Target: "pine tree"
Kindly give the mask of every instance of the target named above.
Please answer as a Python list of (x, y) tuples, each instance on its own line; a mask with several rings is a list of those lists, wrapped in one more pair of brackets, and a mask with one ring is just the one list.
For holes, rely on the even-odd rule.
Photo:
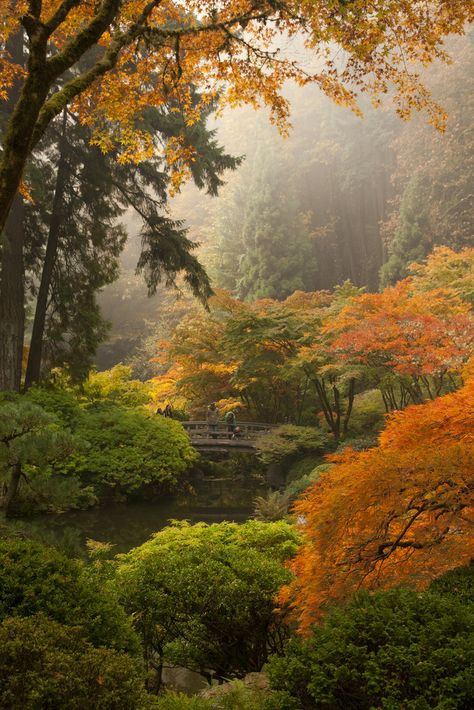
[(288, 178), (288, 166), (285, 156), (277, 154), (268, 140), (260, 140), (253, 155), (247, 157), (248, 162), (226, 198), (214, 220), (214, 230), (217, 240), (217, 257), (214, 262), (218, 285), (234, 291), (238, 297), (249, 301), (262, 298), (284, 299), (296, 290), (309, 290), (314, 277), (315, 265), (309, 232), (299, 205), (297, 193)]
[[(108, 325), (101, 316), (96, 297), (100, 289), (114, 281), (119, 273), (119, 257), (128, 235), (118, 221), (130, 207), (139, 217), (141, 224), (137, 269), (143, 275), (150, 293), (154, 293), (159, 283), (173, 284), (181, 273), (193, 294), (204, 301), (211, 293), (208, 276), (193, 252), (196, 245), (189, 240), (183, 224), (167, 215), (167, 206), (171, 176), (158, 158), (133, 166), (123, 165), (90, 143), (90, 131), (76, 122), (64, 111), (60, 126), (54, 123), (43, 143), (44, 150), (30, 168), (34, 199), (27, 209), (25, 228), (28, 244), (32, 245), (27, 254), (30, 271), (30, 291), (36, 301), (33, 328), (26, 377), (26, 387), (41, 378), (41, 373), (56, 365), (66, 366), (75, 380), (86, 376), (97, 347), (107, 334)], [(147, 129), (157, 142), (170, 140), (177, 134), (184, 135), (189, 147), (196, 154), (191, 173), (196, 185), (214, 195), (221, 185), (223, 171), (236, 167), (238, 160), (225, 153), (206, 126), (206, 121), (213, 108), (212, 104), (202, 112), (199, 120), (186, 131), (181, 114), (171, 106), (166, 111), (148, 110), (145, 117)]]

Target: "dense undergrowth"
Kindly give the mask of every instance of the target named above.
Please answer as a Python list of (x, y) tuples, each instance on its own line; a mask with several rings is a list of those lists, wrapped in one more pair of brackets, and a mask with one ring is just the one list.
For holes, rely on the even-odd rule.
[[(206, 363), (208, 381), (230, 397), (220, 399), (221, 414), (236, 406), (235, 389), (247, 398), (253, 419), (269, 404), (268, 377), (281, 394), (281, 405), (300, 405), (300, 379), (314, 374), (314, 392), (304, 403), (300, 424), (287, 421), (256, 442), (258, 463), (245, 457), (210, 464), (198, 459), (180, 423), (154, 414), (163, 394), (163, 381), (143, 383), (132, 379), (130, 369), (120, 366), (104, 373), (92, 373), (80, 387), (55, 372), (49, 382), (22, 395), (4, 393), (0, 403), (0, 467), (7, 513), (57, 510), (173, 492), (191, 476), (249, 476), (272, 470), (276, 489), (256, 499), (254, 518), (241, 525), (226, 522), (212, 525), (175, 522), (124, 555), (114, 556), (108, 546), (89, 541), (88, 560), (72, 559), (19, 527), (3, 522), (0, 535), (0, 707), (8, 709), (65, 708), (200, 710), (235, 708), (246, 710), (399, 710), (466, 710), (474, 705), (474, 613), (472, 547), (474, 440), (474, 364), (472, 360), (472, 270), (466, 271), (455, 290), (443, 286), (439, 276), (455, 257), (441, 250), (416, 277), (380, 294), (358, 294), (346, 283), (328, 305), (324, 294), (296, 294), (286, 306), (295, 309), (292, 322), (277, 304), (260, 304), (258, 313), (230, 314), (221, 334), (222, 355), (235, 345), (229, 338), (244, 333), (251, 359), (228, 364)], [(164, 669), (171, 666), (192, 670), (211, 684), (209, 691), (189, 698), (164, 687)], [(325, 317), (332, 306), (334, 341), (326, 342), (327, 326), (318, 321), (322, 298)], [(313, 302), (316, 340), (304, 330), (303, 315)], [(186, 387), (196, 374), (193, 361)], [(249, 386), (238, 391), (245, 373)]]
[[(298, 535), (290, 524), (251, 521), (245, 524), (178, 524), (163, 530), (142, 546), (116, 558), (105, 560), (101, 546), (91, 545), (88, 563), (69, 559), (60, 552), (33, 541), (9, 536), (0, 542), (0, 705), (7, 710), (34, 710), (39, 707), (72, 708), (190, 710), (308, 710), (315, 708), (395, 709), (469, 708), (474, 697), (472, 682), (474, 615), (474, 567), (467, 567), (447, 574), (422, 593), (401, 589), (371, 595), (362, 592), (347, 603), (330, 610), (322, 624), (313, 626), (306, 638), (295, 637), (286, 622), (284, 609), (275, 610), (274, 595), (290, 574), (284, 563), (297, 549)], [(162, 688), (162, 668), (169, 664), (196, 670), (213, 684), (211, 690), (191, 697)]]

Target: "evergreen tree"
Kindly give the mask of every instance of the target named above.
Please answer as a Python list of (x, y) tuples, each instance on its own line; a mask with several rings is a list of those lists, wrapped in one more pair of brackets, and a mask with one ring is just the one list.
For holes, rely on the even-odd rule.
[(242, 237), (244, 252), (239, 266), (240, 276), (237, 287), (239, 297), (249, 300), (264, 298), (284, 299), (296, 290), (309, 290), (314, 269), (310, 238), (294, 192), (283, 180), (284, 165), (261, 148), (256, 152), (254, 180), (250, 186), (250, 197), (243, 224)]
[(393, 211), (385, 227), (388, 246), (388, 259), (381, 271), (381, 286), (392, 284), (406, 275), (409, 264), (428, 255), (436, 245), (443, 245), (459, 251), (472, 243), (472, 226), (473, 202), (472, 176), (474, 167), (474, 129), (472, 121), (474, 102), (474, 32), (463, 40), (452, 40), (448, 47), (456, 60), (448, 70), (435, 65), (429, 72), (430, 85), (448, 112), (447, 131), (441, 134), (418, 119), (405, 126), (394, 146), (397, 154), (397, 166), (394, 176), (397, 194)]
[(394, 284), (408, 275), (408, 267), (410, 263), (422, 260), (430, 250), (426, 233), (429, 222), (428, 208), (423, 199), (423, 191), (418, 178), (414, 177), (408, 184), (401, 198), (392, 242), (389, 251), (389, 259), (382, 267), (380, 272), (382, 285)]
[[(90, 144), (90, 130), (73, 121), (65, 110), (60, 131), (54, 123), (44, 142), (44, 151), (30, 169), (35, 198), (28, 208), (25, 226), (32, 247), (28, 254), (31, 293), (37, 298), (26, 379), (26, 387), (41, 377), (41, 362), (45, 371), (56, 365), (66, 366), (74, 379), (82, 379), (89, 369), (97, 347), (107, 334), (109, 325), (102, 318), (96, 298), (99, 290), (116, 279), (119, 273), (119, 257), (126, 239), (126, 232), (118, 221), (128, 207), (133, 208), (141, 222), (141, 246), (136, 270), (143, 274), (150, 293), (154, 293), (159, 283), (173, 284), (181, 273), (194, 295), (204, 301), (211, 292), (208, 277), (193, 251), (196, 245), (188, 239), (184, 225), (167, 214), (168, 193), (172, 176), (159, 158), (133, 166), (120, 164), (113, 155), (104, 155), (97, 147)], [(156, 142), (171, 140), (176, 135), (184, 135), (188, 146), (197, 155), (190, 172), (197, 187), (215, 195), (222, 183), (222, 173), (237, 166), (238, 160), (225, 153), (205, 125), (213, 106), (208, 107), (201, 115), (200, 120), (186, 131), (181, 114), (170, 105), (167, 111), (149, 110), (145, 115), (146, 126)]]
[(291, 182), (287, 180), (288, 168), (286, 156), (277, 154), (266, 137), (261, 137), (241, 174), (227, 194), (214, 219), (214, 231), (217, 241), (216, 256), (214, 263), (218, 284), (234, 291), (238, 297), (249, 301), (261, 298), (283, 299), (296, 290), (308, 290), (314, 278), (315, 268), (310, 235), (298, 201), (298, 196)]

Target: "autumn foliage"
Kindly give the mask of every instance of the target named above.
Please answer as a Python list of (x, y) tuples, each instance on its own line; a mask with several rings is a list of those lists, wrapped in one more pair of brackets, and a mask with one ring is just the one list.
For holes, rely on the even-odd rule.
[(466, 384), (458, 391), (422, 405), (415, 405), (391, 415), (377, 447), (359, 453), (349, 450), (334, 458), (335, 465), (312, 486), (295, 506), (295, 512), (304, 522), (302, 529), (304, 542), (292, 566), (297, 578), (282, 594), (283, 600), (290, 600), (303, 631), (330, 605), (346, 600), (358, 589), (378, 590), (407, 585), (419, 589), (425, 588), (432, 579), (457, 566), (469, 563), (474, 553), (472, 526), (474, 483), (474, 373), (471, 365)]
[(210, 300), (210, 312), (195, 308), (183, 319), (170, 340), (159, 344), (159, 361), (166, 371), (155, 380), (156, 401), (170, 400), (196, 415), (202, 414), (209, 401), (217, 401), (221, 409), (240, 407), (247, 417), (279, 422), (289, 419), (299, 423), (314, 424), (319, 421), (332, 432), (336, 440), (348, 434), (355, 395), (370, 388), (379, 388), (387, 411), (402, 409), (457, 389), (462, 382), (460, 374), (474, 347), (474, 318), (470, 304), (474, 287), (472, 273), (474, 250), (466, 249), (458, 254), (441, 247), (422, 265), (412, 265), (413, 276), (379, 293), (366, 293), (347, 282), (330, 293), (323, 291), (308, 293), (297, 291), (283, 301), (264, 299), (249, 303), (233, 298), (228, 292), (220, 291)]
[(406, 279), (380, 293), (374, 294), (363, 294), (353, 299), (327, 327), (333, 338), (332, 347), (343, 360), (361, 363), (377, 371), (379, 381), (388, 374), (398, 377), (400, 388), (399, 400), (386, 386), (383, 392), (388, 409), (401, 408), (408, 402), (419, 403), (428, 397), (432, 399), (440, 394), (446, 381), (460, 370), (472, 351), (474, 343), (474, 319), (468, 303), (461, 301), (453, 290), (438, 288), (423, 292), (417, 291), (411, 279)]
[[(116, 148), (123, 162), (147, 160), (155, 150), (152, 138), (141, 126), (145, 107), (169, 107), (174, 101), (190, 126), (197, 121), (202, 107), (217, 98), (231, 107), (241, 104), (268, 105), (273, 121), (285, 132), (288, 128), (289, 106), (281, 91), (286, 81), (292, 79), (301, 84), (312, 82), (334, 101), (360, 112), (356, 98), (365, 90), (377, 101), (394, 86), (393, 97), (399, 115), (407, 118), (413, 110), (426, 109), (431, 122), (442, 127), (447, 117), (421, 82), (417, 69), (437, 58), (448, 60), (442, 38), (451, 33), (463, 34), (465, 24), (474, 18), (471, 5), (460, 0), (431, 2), (428, 13), (424, 1), (378, 0), (372, 10), (364, 2), (328, 2), (324, 0), (229, 0), (217, 3), (213, 0), (19, 0), (0, 4), (0, 99), (6, 99), (16, 79), (25, 79), (13, 114), (7, 126), (0, 169), (0, 226), (3, 226), (29, 154), (36, 147), (50, 122), (67, 106), (94, 130), (94, 142), (106, 151)], [(164, 151), (178, 183), (188, 172), (193, 153), (178, 133)], [(280, 42), (297, 37), (315, 53), (315, 67), (309, 67), (280, 52)], [(27, 35), (29, 60), (25, 69), (10, 52), (10, 44), (20, 31)], [(200, 107), (193, 104), (193, 87), (198, 87), (202, 100)], [(25, 145), (17, 151), (18, 135), (22, 136)], [(58, 89), (57, 81), (69, 74), (64, 85)], [(342, 64), (337, 56), (341, 51), (346, 58)]]

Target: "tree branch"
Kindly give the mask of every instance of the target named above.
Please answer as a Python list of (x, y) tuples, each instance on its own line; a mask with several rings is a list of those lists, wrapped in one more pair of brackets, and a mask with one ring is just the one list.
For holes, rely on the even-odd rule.
[(48, 36), (50, 36), (64, 21), (67, 17), (69, 13), (72, 9), (76, 7), (80, 4), (81, 0), (63, 0), (63, 1), (56, 11), (49, 20), (45, 22), (45, 26), (48, 31)]
[(29, 0), (28, 5), (30, 14), (36, 19), (39, 20), (41, 14), (42, 6), (42, 0)]
[[(151, 0), (144, 9), (138, 21), (125, 32), (117, 32), (108, 46), (103, 56), (90, 68), (66, 83), (63, 88), (52, 95), (44, 104), (39, 114), (31, 140), (31, 150), (35, 147), (43, 135), (50, 122), (77, 96), (91, 86), (94, 81), (108, 72), (115, 66), (121, 50), (141, 34), (152, 11), (160, 4), (162, 0)], [(50, 72), (52, 67), (56, 77), (68, 69), (95, 43), (95, 39), (90, 40), (94, 33), (89, 35), (89, 45), (83, 37), (81, 46), (85, 43), (82, 53), (79, 53), (79, 47), (77, 43), (68, 52), (68, 46), (58, 55), (49, 60)], [(120, 4), (120, 0), (107, 0), (108, 6)], [(75, 39), (79, 40), (80, 35)]]
[(100, 8), (95, 16), (84, 29), (79, 32), (64, 48), (61, 52), (53, 56), (47, 61), (46, 66), (49, 79), (51, 83), (69, 69), (94, 45), (95, 45), (117, 15), (120, 7), (120, 0), (103, 0)]

